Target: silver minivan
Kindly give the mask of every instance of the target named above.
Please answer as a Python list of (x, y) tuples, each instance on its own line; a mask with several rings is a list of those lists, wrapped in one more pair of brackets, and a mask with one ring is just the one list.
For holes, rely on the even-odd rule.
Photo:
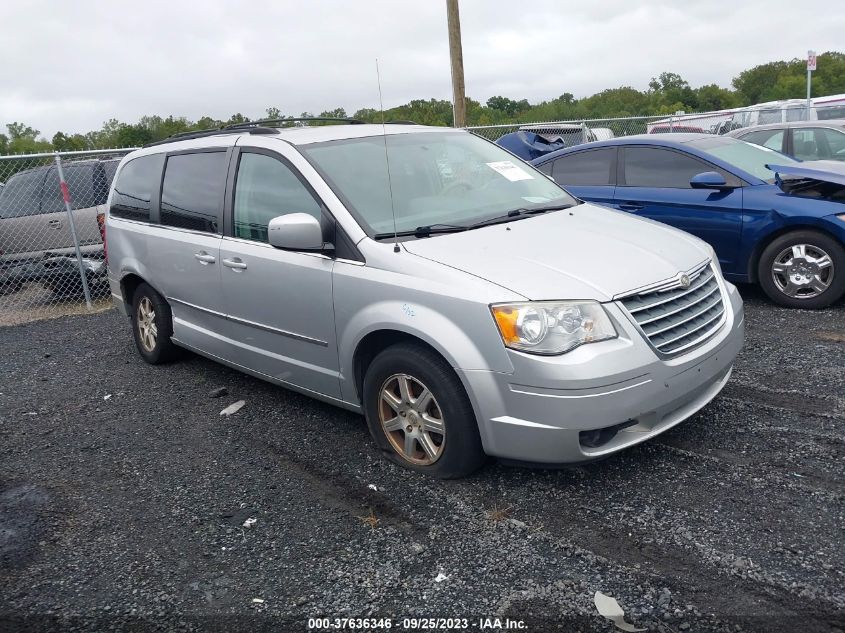
[(687, 418), (711, 401), (727, 382), (744, 337), (742, 302), (735, 287), (723, 279), (713, 249), (701, 240), (664, 225), (576, 200), (548, 177), (493, 143), (465, 131), (404, 124), (279, 127), (261, 121), (177, 137), (128, 154), (122, 161), (110, 193), (106, 233), (110, 287), (116, 304), (130, 317), (138, 351), (148, 363), (164, 363), (179, 346), (274, 383), (363, 414), (378, 447), (395, 463), (442, 478), (469, 474), (491, 456), (518, 463), (559, 464), (598, 459), (655, 436)]

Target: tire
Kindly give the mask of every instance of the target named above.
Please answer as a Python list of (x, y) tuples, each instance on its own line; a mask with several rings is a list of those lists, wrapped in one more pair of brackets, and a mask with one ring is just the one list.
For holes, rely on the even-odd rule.
[[(457, 375), (445, 360), (433, 351), (421, 345), (410, 343), (398, 343), (380, 352), (367, 368), (363, 383), (363, 408), (370, 432), (378, 446), (389, 460), (403, 467), (438, 478), (445, 479), (464, 477), (481, 467), (487, 459), (482, 447), (475, 415), (468, 397)], [(427, 389), (432, 397), (422, 403), (423, 389)], [(387, 404), (388, 392), (393, 395), (393, 405)], [(408, 435), (413, 436), (409, 444), (405, 443)], [(406, 385), (403, 398), (403, 378)]]
[[(771, 242), (763, 252), (758, 263), (758, 276), (759, 284), (768, 297), (778, 304), (792, 308), (818, 309), (827, 307), (839, 300), (845, 293), (845, 248), (833, 238), (814, 230), (799, 230), (782, 235)], [(827, 261), (826, 265), (819, 266), (817, 262)]]
[(153, 365), (169, 362), (177, 356), (177, 347), (171, 342), (172, 331), (172, 314), (169, 306), (163, 297), (146, 283), (142, 283), (136, 288), (132, 302), (132, 314), (131, 319), (135, 344), (140, 354), (145, 361)]

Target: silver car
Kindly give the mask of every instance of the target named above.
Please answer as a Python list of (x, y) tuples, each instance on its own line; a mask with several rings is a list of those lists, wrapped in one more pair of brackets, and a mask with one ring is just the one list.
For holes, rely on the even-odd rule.
[(252, 123), (185, 136), (133, 152), (122, 161), (110, 194), (106, 233), (110, 286), (116, 304), (130, 317), (138, 351), (148, 363), (169, 361), (180, 346), (271, 382), (363, 414), (376, 444), (397, 464), (440, 477), (459, 477), (474, 471), (489, 455), (516, 462), (556, 464), (594, 460), (651, 438), (683, 421), (711, 401), (727, 382), (744, 337), (742, 302), (734, 286), (724, 280), (712, 249), (703, 241), (667, 226), (576, 200), (549, 178), (496, 145), (464, 131), (411, 125), (331, 125), (291, 128)]

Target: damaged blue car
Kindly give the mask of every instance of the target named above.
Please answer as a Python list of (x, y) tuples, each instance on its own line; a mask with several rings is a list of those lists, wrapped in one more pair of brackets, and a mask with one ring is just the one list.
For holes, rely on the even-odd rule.
[(714, 247), (725, 277), (734, 282), (756, 282), (772, 300), (787, 307), (817, 309), (829, 306), (845, 296), (845, 164), (838, 161), (797, 161), (776, 151), (732, 138), (703, 134), (634, 135), (567, 148), (536, 158), (532, 163), (577, 197), (674, 226), (702, 238)]

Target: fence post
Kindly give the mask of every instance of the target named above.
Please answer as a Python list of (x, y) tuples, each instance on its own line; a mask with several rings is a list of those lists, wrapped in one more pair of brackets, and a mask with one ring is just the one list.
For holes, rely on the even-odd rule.
[(59, 180), (59, 184), (62, 195), (74, 246), (82, 285), (87, 307), (90, 311), (92, 308), (91, 298), (84, 266), (83, 259), (76, 231), (70, 202), (71, 200), (69, 190), (64, 177), (63, 169), (61, 159), (57, 151), (55, 157)]
[(670, 130), (668, 131), (673, 132), (674, 130), (674, 116), (671, 116), (670, 119)]

